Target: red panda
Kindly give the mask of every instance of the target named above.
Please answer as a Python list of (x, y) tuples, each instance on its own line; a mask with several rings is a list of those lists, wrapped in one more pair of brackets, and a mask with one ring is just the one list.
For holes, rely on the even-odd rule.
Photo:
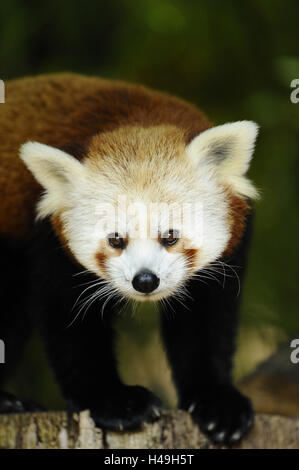
[[(214, 127), (196, 107), (178, 98), (140, 86), (71, 74), (58, 74), (12, 81), (6, 84), (6, 103), (0, 107), (0, 236), (4, 261), (1, 292), (0, 334), (6, 345), (7, 371), (0, 370), (0, 383), (4, 382), (19, 356), (32, 324), (39, 324), (55, 373), (71, 409), (89, 408), (97, 425), (110, 429), (133, 429), (160, 416), (161, 402), (155, 395), (142, 387), (124, 385), (119, 378), (113, 345), (113, 314), (128, 300), (157, 302), (175, 313), (172, 320), (162, 312), (161, 328), (179, 398), (179, 406), (189, 411), (202, 430), (215, 442), (234, 443), (246, 433), (253, 421), (252, 404), (231, 384), (231, 364), (239, 304), (238, 289), (243, 277), (251, 229), (251, 201), (258, 193), (246, 174), (252, 155), (258, 127), (252, 121), (240, 121)], [(0, 410), (7, 411), (4, 402), (14, 411), (16, 400), (3, 392), (0, 396)], [(22, 289), (16, 299), (11, 294), (18, 275), (24, 277)], [(100, 322), (97, 312), (104, 308), (108, 322)], [(86, 307), (89, 311), (81, 324), (75, 320)], [(78, 290), (83, 272), (88, 282)], [(227, 269), (239, 278), (227, 274)]]

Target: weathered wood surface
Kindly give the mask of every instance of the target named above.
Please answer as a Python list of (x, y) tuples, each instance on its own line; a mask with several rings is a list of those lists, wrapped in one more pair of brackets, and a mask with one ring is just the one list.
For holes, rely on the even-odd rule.
[[(130, 449), (146, 448), (151, 449), (184, 449), (211, 448), (215, 447), (200, 433), (198, 427), (194, 425), (189, 415), (182, 411), (167, 411), (158, 422), (148, 425), (140, 432), (105, 432), (95, 427), (88, 411), (79, 413), (69, 416), (64, 412), (38, 413), (0, 416), (0, 448), (29, 449), (63, 449), (68, 448), (91, 449), (119, 449), (123, 448)], [(254, 427), (243, 441), (235, 447), (243, 449), (264, 449), (299, 448), (299, 418), (284, 417), (269, 415), (257, 415)]]

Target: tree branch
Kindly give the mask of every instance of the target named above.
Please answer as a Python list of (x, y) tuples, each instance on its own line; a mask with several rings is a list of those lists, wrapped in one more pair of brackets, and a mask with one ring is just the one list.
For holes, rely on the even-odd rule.
[[(89, 449), (119, 449), (123, 448), (130, 449), (183, 449), (188, 448), (198, 449), (214, 447), (193, 423), (189, 414), (182, 411), (167, 411), (158, 422), (146, 426), (141, 432), (106, 432), (95, 428), (93, 420), (89, 417), (89, 411), (85, 411), (68, 417), (66, 412), (32, 413), (0, 416), (0, 448), (20, 449), (37, 449), (41, 448), (52, 449), (74, 448)], [(249, 434), (236, 448), (249, 449), (264, 449), (299, 448), (299, 418), (292, 418), (269, 415), (257, 415), (254, 427)]]

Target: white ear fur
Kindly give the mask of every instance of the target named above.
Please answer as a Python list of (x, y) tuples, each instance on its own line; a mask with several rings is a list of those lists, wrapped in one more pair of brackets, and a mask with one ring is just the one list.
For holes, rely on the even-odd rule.
[(258, 125), (251, 121), (237, 121), (239, 122), (229, 123), (206, 130), (194, 138), (188, 146), (186, 150), (189, 157), (196, 167), (203, 165), (207, 165), (214, 170), (220, 181), (231, 187), (233, 191), (242, 195), (253, 198), (258, 195), (256, 190), (252, 184), (245, 176), (251, 160), (258, 131)]
[(20, 157), (39, 183), (43, 186), (46, 191), (38, 206), (38, 215), (42, 217), (49, 215), (59, 209), (62, 205), (66, 198), (67, 186), (71, 183), (76, 184), (76, 181), (84, 175), (84, 167), (79, 161), (67, 153), (53, 147), (35, 142), (27, 142), (20, 147)]
[(20, 147), (20, 157), (24, 162), (40, 184), (46, 189), (51, 190), (59, 187), (81, 174), (82, 176), (83, 167), (78, 160), (67, 153), (53, 147), (35, 142), (27, 142)]

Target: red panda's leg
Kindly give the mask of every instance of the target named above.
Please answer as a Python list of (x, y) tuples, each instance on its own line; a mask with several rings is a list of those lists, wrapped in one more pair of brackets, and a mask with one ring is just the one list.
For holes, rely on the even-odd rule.
[(180, 301), (170, 300), (175, 315), (168, 315), (162, 312), (162, 331), (167, 351), (179, 397), (179, 406), (191, 412), (194, 420), (208, 437), (217, 443), (232, 443), (240, 440), (252, 424), (253, 414), (250, 400), (241, 394), (232, 384), (231, 372), (233, 355), (235, 347), (235, 338), (238, 321), (238, 314), (240, 297), (239, 292), (246, 262), (249, 231), (247, 232), (237, 251), (230, 260), (225, 260), (227, 264), (224, 271), (225, 277), (221, 274), (221, 263), (206, 285), (206, 274), (202, 284), (199, 279), (192, 280), (187, 286), (189, 295), (184, 300), (184, 306)]
[[(77, 412), (88, 408), (97, 426), (107, 429), (117, 430), (130, 429), (137, 429), (147, 422), (159, 418), (161, 402), (154, 394), (142, 387), (124, 385), (118, 375), (111, 343), (113, 333), (107, 319), (103, 324), (97, 308), (93, 308), (87, 313), (85, 321), (79, 321), (64, 331), (58, 332), (53, 324), (47, 327), (46, 338), (47, 349), (55, 373), (70, 410)], [(64, 314), (63, 310), (58, 309), (56, 304), (55, 311)], [(112, 313), (108, 310), (107, 315)]]
[[(29, 315), (26, 303), (27, 275), (25, 261), (25, 246), (0, 237), (1, 260), (0, 279), (0, 338), (1, 342), (0, 367), (0, 388), (5, 387), (7, 380), (12, 376), (17, 365), (20, 360), (24, 346), (32, 330), (32, 321)], [(24, 411), (25, 407), (22, 402), (12, 395), (2, 391), (0, 394), (0, 413)]]
[[(86, 311), (79, 312), (81, 305), (79, 300), (87, 300), (86, 294), (93, 294), (98, 287), (96, 283), (101, 280), (90, 274), (78, 275), (83, 269), (64, 251), (50, 226), (46, 222), (41, 224), (34, 239), (30, 256), (32, 263), (31, 279), (30, 284), (32, 288), (30, 296), (32, 300), (31, 308), (35, 311), (52, 365), (62, 391), (72, 410), (89, 409), (93, 418), (98, 426), (111, 429), (131, 429), (141, 427), (144, 422), (156, 419), (159, 415), (160, 401), (154, 394), (142, 387), (124, 385), (119, 377), (114, 349), (114, 336), (112, 323), (114, 300), (106, 304), (102, 315), (102, 311), (106, 298), (95, 300)], [(93, 286), (89, 291), (83, 292), (89, 286)], [(95, 284), (84, 284), (91, 282)]]

